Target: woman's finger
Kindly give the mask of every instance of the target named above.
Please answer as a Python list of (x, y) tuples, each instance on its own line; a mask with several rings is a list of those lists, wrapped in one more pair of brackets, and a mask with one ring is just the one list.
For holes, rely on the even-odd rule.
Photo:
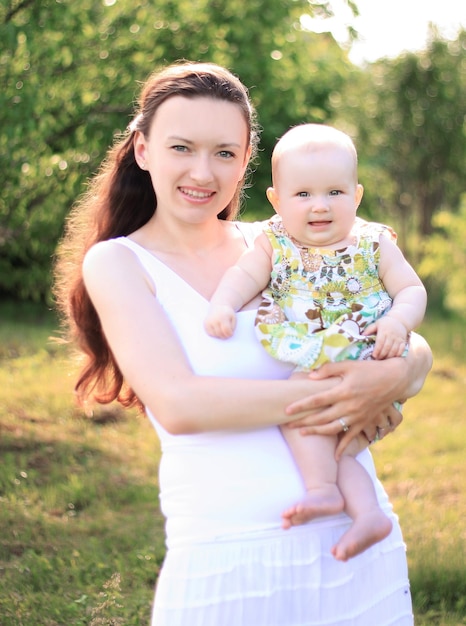
[(300, 434), (304, 436), (311, 435), (319, 435), (334, 436), (338, 435), (341, 431), (341, 427), (336, 420), (332, 420), (332, 421), (318, 425), (306, 426), (294, 426), (299, 429)]
[(381, 440), (386, 436), (394, 431), (396, 427), (400, 424), (403, 418), (401, 413), (395, 406), (390, 405), (386, 410), (377, 415), (375, 420), (364, 428), (363, 432), (370, 445)]
[[(335, 455), (336, 461), (340, 460), (341, 457), (345, 450), (351, 442), (351, 441), (359, 436), (359, 434), (355, 429), (351, 433), (351, 429), (346, 432), (340, 437), (336, 448)], [(361, 450), (363, 447), (361, 445)]]
[(322, 434), (336, 434), (338, 431), (338, 424), (334, 423), (338, 418), (340, 414), (333, 406), (328, 406), (318, 410), (310, 411), (308, 410), (302, 411), (294, 416), (292, 420), (288, 423), (289, 427), (294, 428), (305, 429), (307, 434), (314, 434), (318, 432)]
[[(389, 426), (391, 432), (393, 432), (401, 423), (403, 419), (403, 416), (400, 410), (399, 410), (392, 404), (387, 411), (387, 423)], [(400, 405), (399, 404), (401, 410), (401, 403)]]

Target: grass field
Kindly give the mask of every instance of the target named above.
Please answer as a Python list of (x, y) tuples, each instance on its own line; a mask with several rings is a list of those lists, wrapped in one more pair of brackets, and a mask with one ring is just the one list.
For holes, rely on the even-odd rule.
[[(74, 407), (72, 395), (73, 371), (61, 348), (47, 340), (57, 327), (52, 313), (36, 308), (3, 303), (0, 308), (0, 626), (140, 626), (148, 624), (154, 585), (164, 552), (163, 523), (157, 505), (157, 465), (159, 453), (157, 438), (145, 419), (112, 406), (87, 418)], [(422, 329), (434, 348), (435, 366), (421, 394), (406, 405), (404, 425), (373, 450), (378, 470), (399, 515), (407, 543), (417, 626), (449, 626), (466, 624), (466, 499), (465, 494), (466, 394), (465, 323), (429, 319)]]

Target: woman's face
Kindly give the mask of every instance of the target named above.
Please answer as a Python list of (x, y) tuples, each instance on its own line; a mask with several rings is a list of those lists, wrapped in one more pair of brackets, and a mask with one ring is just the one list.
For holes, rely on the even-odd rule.
[(135, 155), (138, 165), (149, 172), (157, 199), (157, 215), (171, 215), (177, 219), (194, 223), (200, 222), (217, 215), (228, 205), (244, 175), (250, 155), (248, 129), (240, 107), (232, 103), (207, 97), (186, 98), (182, 96), (174, 96), (162, 103), (153, 118), (148, 137), (137, 131), (135, 138)]

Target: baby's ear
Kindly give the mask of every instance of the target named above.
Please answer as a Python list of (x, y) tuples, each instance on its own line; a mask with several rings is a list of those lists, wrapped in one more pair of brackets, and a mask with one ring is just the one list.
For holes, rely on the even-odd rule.
[(279, 202), (278, 195), (274, 187), (271, 187), (267, 188), (266, 193), (267, 198), (273, 207), (276, 213), (279, 213)]
[(355, 198), (355, 202), (356, 208), (358, 208), (362, 199), (364, 191), (364, 188), (362, 184), (358, 184), (356, 188)]

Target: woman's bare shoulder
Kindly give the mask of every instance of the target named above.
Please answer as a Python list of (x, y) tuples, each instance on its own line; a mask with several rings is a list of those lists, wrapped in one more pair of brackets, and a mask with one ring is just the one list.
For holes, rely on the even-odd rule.
[(127, 288), (139, 277), (144, 277), (144, 282), (148, 282), (141, 264), (138, 259), (134, 251), (117, 239), (113, 239), (96, 243), (88, 250), (83, 260), (82, 269), (83, 276), (86, 286), (90, 291), (105, 289), (112, 286), (123, 285)]

